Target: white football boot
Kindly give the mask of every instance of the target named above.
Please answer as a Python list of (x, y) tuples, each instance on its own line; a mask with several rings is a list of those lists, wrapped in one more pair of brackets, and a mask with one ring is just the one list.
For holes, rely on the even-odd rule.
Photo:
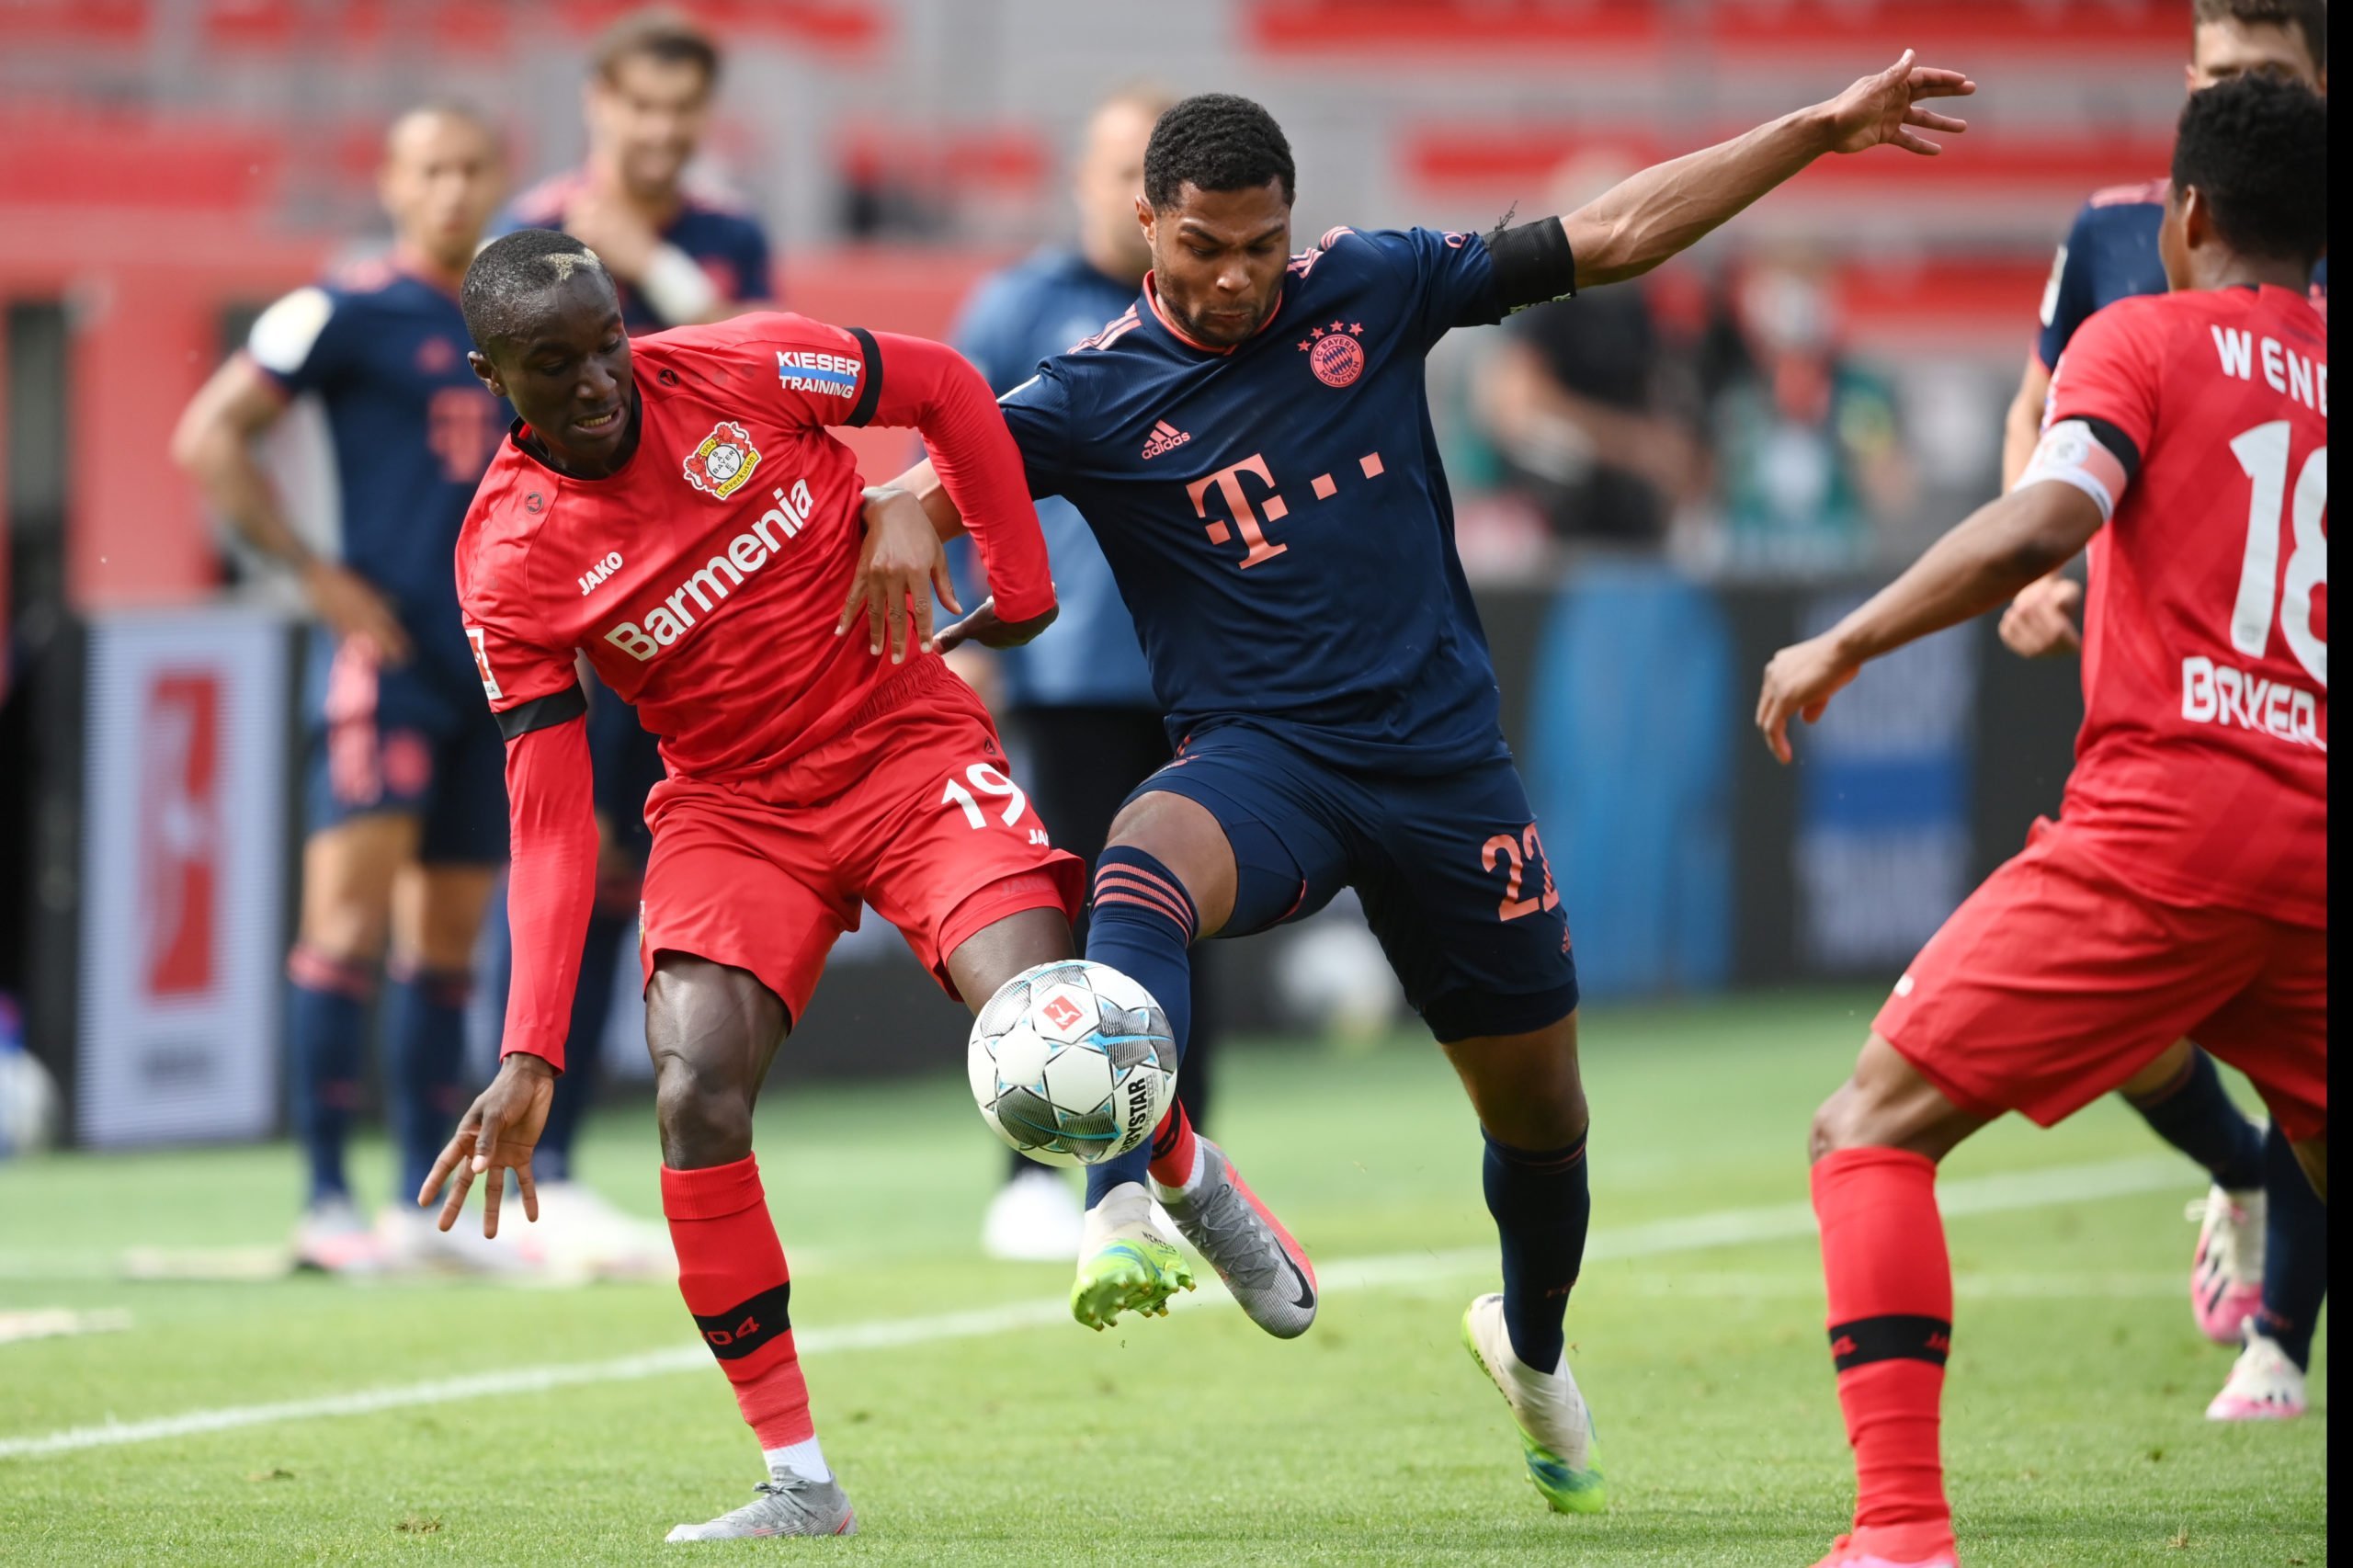
[(313, 1201), (299, 1219), (290, 1242), (295, 1267), (345, 1276), (362, 1276), (381, 1273), (386, 1264), (382, 1242), (346, 1195), (338, 1194)]
[(837, 1480), (812, 1481), (785, 1466), (771, 1471), (771, 1480), (756, 1484), (755, 1501), (702, 1525), (678, 1524), (665, 1540), (675, 1542), (785, 1536), (844, 1536), (857, 1533), (856, 1515)]
[(2307, 1409), (2306, 1376), (2274, 1340), (2264, 1335), (2251, 1320), (2244, 1329), (2245, 1346), (2235, 1362), (2226, 1384), (2209, 1405), (2205, 1416), (2213, 1421), (2290, 1420), (2302, 1416)]
[(1607, 1497), (1591, 1415), (1563, 1354), (1556, 1369), (1541, 1372), (1522, 1362), (1509, 1342), (1500, 1293), (1477, 1296), (1463, 1313), (1460, 1331), (1463, 1345), (1508, 1403), (1521, 1438), (1529, 1477), (1553, 1510), (1565, 1513), (1598, 1513), (1606, 1510)]
[(2262, 1187), (2233, 1192), (2216, 1185), (2203, 1200), (2192, 1200), (2185, 1215), (2200, 1225), (2190, 1280), (2190, 1297), (2194, 1318), (2202, 1335), (2218, 1345), (2240, 1345), (2242, 1329), (2260, 1307), (2266, 1256), (2267, 1197)]
[(556, 1278), (570, 1279), (654, 1281), (676, 1278), (676, 1254), (666, 1229), (623, 1211), (585, 1183), (568, 1179), (537, 1184), (540, 1216), (515, 1238), (528, 1256), (539, 1261)]
[(984, 1214), (982, 1246), (986, 1256), (1005, 1261), (1057, 1262), (1068, 1259), (1079, 1250), (1086, 1215), (1079, 1199), (1066, 1177), (1048, 1166), (1033, 1165), (1008, 1179), (994, 1196)]

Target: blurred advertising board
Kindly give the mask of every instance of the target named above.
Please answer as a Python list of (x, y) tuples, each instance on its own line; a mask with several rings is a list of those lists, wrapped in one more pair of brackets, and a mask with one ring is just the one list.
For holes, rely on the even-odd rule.
[(247, 610), (210, 608), (102, 614), (87, 628), (74, 1113), (75, 1141), (92, 1148), (267, 1136), (277, 1123), (287, 777), (288, 636), (281, 619)]

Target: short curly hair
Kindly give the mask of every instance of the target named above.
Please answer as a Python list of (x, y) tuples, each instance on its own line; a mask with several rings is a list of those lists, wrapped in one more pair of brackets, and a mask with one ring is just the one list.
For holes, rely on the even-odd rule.
[(470, 264), (460, 288), (460, 310), (476, 347), (488, 354), (494, 342), (514, 337), (528, 325), (528, 303), (548, 290), (569, 280), (577, 272), (588, 272), (610, 281), (606, 267), (595, 252), (576, 238), (553, 230), (528, 229), (509, 233), (483, 247)]
[(2326, 145), (2328, 116), (2325, 99), (2301, 85), (2246, 75), (2191, 94), (2180, 118), (2171, 167), (2172, 183), (2177, 191), (2194, 187), (2201, 194), (2224, 243), (2252, 257), (2312, 263), (2327, 248)]
[(1154, 209), (1165, 211), (1176, 206), (1182, 187), (1188, 184), (1203, 191), (1233, 191), (1258, 187), (1279, 178), (1286, 205), (1295, 200), (1295, 165), (1288, 140), (1271, 115), (1256, 101), (1229, 94), (1202, 94), (1180, 100), (1160, 116), (1150, 135), (1144, 160), (1144, 193)]

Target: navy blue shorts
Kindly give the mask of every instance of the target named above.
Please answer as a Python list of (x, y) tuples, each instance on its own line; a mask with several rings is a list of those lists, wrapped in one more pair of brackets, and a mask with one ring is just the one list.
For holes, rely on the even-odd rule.
[(314, 628), (306, 657), (304, 703), (307, 724), (306, 831), (315, 834), (355, 817), (382, 812), (412, 813), (423, 819), (419, 859), (428, 864), (492, 865), (506, 861), (509, 848), (504, 740), (469, 665), (463, 674), (438, 670), (421, 658), (396, 668), (381, 668), (371, 657)]
[(1570, 934), (1522, 782), (1507, 756), (1436, 778), (1377, 776), (1324, 762), (1254, 726), (1231, 723), (1193, 738), (1130, 797), (1162, 790), (1192, 799), (1217, 817), (1233, 848), (1239, 875), (1234, 910), (1221, 936), (1245, 935), (1314, 913), (1345, 886), (1353, 886), (1410, 1003), (1441, 1041), (1531, 1031), (1554, 1023), (1576, 1008), (1578, 993)]

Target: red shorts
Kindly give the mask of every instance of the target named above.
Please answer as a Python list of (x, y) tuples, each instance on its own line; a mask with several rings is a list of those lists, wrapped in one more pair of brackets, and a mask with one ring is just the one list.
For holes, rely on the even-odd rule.
[(923, 963), (953, 996), (946, 957), (979, 929), (1021, 910), (1048, 907), (1074, 917), (1084, 900), (1084, 863), (1050, 846), (1035, 811), (1004, 771), (1006, 758), (990, 718), (975, 695), (935, 658), (926, 657), (889, 682), (849, 731), (767, 777), (719, 782), (673, 777), (654, 788), (646, 812), (654, 840), (642, 889), (641, 958), (648, 980), (660, 953), (687, 953), (751, 972), (782, 1000), (792, 1021), (801, 1019), (831, 947), (869, 905), (897, 927)]
[(2123, 1084), (2175, 1041), (2187, 1037), (2247, 1074), (2290, 1140), (2325, 1135), (2327, 1120), (2327, 932), (2275, 921), (2237, 910), (2176, 906), (2149, 899), (2112, 874), (2079, 832), (2047, 822), (2038, 823), (2026, 849), (2003, 866), (1961, 906), (1915, 959), (1872, 1028), (1961, 1108), (1986, 1117), (2014, 1109), (2048, 1127)]

